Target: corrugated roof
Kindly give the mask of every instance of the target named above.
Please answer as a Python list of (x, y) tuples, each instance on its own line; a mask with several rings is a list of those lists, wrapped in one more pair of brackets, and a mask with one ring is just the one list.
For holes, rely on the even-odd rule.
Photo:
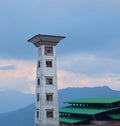
[(69, 104), (74, 103), (108, 103), (108, 104), (120, 101), (120, 98), (79, 98), (81, 99), (72, 100), (65, 103), (71, 103)]
[(61, 108), (60, 107), (59, 112), (68, 113), (78, 114), (91, 115), (95, 115), (96, 114), (105, 112), (118, 109), (120, 107), (110, 108), (103, 108), (99, 107), (95, 108), (96, 107), (92, 108), (94, 107), (74, 107), (71, 106), (67, 107)]
[(108, 116), (114, 119), (120, 119), (120, 114), (109, 114)]
[(69, 123), (71, 124), (85, 121), (86, 120), (88, 119), (78, 118), (80, 119), (71, 117), (64, 117), (66, 116), (62, 117), (59, 118), (60, 122)]

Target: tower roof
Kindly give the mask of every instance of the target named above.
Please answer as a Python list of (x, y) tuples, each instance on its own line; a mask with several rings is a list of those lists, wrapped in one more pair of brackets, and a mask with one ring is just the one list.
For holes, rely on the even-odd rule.
[(38, 47), (42, 45), (49, 45), (56, 46), (60, 40), (64, 39), (66, 37), (64, 36), (59, 36), (47, 35), (43, 35), (40, 34), (36, 35), (29, 39), (28, 42), (34, 43), (33, 44), (37, 47)]

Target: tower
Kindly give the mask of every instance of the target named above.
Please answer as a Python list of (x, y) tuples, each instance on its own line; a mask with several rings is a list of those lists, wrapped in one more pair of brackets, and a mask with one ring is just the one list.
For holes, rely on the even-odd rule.
[(28, 41), (34, 44), (38, 49), (38, 54), (36, 78), (36, 100), (35, 119), (35, 126), (59, 126), (59, 119), (58, 104), (57, 81), (56, 62), (56, 56), (55, 47), (59, 42), (61, 40), (65, 38), (64, 36), (60, 36), (44, 35), (39, 34), (28, 40)]

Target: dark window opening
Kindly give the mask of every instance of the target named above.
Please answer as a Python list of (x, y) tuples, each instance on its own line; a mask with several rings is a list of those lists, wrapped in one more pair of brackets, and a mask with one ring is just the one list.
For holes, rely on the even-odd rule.
[(46, 77), (46, 84), (48, 85), (52, 85), (53, 83), (53, 78), (52, 77), (48, 77), (47, 79)]
[(46, 67), (52, 67), (52, 61), (46, 61)]
[(38, 78), (37, 80), (37, 84), (39, 87), (40, 83), (40, 78)]
[(40, 68), (40, 61), (38, 61), (38, 68)]
[(53, 94), (46, 94), (46, 101), (53, 101)]
[(53, 118), (53, 110), (47, 110), (46, 113), (46, 117), (49, 118)]
[(39, 92), (37, 95), (37, 103), (40, 99), (39, 96)]
[(37, 109), (37, 118), (39, 118), (39, 111)]

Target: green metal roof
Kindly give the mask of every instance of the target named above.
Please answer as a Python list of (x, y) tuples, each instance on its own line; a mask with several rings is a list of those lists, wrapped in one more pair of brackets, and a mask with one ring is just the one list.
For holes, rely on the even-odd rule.
[(74, 100), (72, 100), (65, 103), (74, 103), (72, 104), (77, 103), (108, 103), (108, 104), (120, 101), (120, 97), (118, 98), (82, 98)]
[(108, 116), (114, 119), (120, 119), (120, 114), (109, 114)]
[(110, 108), (103, 108), (99, 107), (95, 108), (96, 107), (92, 108), (94, 107), (74, 107), (71, 106), (67, 107), (61, 108), (60, 107), (59, 112), (67, 113), (78, 114), (91, 115), (99, 114), (100, 113), (109, 111), (118, 109), (120, 107)]
[(86, 120), (88, 119), (84, 119), (80, 118), (82, 119), (78, 118), (80, 119), (71, 117), (67, 117), (63, 116), (65, 117), (60, 117), (59, 120), (60, 122), (69, 123), (71, 124), (81, 122)]

